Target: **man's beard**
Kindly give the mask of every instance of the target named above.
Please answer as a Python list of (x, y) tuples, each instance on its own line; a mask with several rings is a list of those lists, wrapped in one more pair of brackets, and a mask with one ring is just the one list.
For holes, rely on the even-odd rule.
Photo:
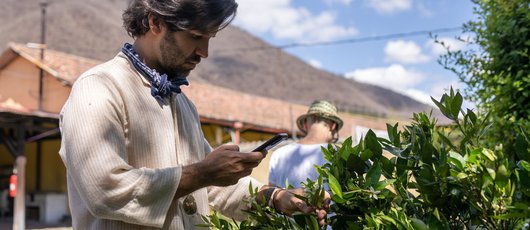
[[(200, 57), (198, 56), (191, 58), (184, 56), (183, 53), (172, 34), (173, 33), (168, 32), (164, 37), (163, 41), (160, 45), (160, 50), (162, 58), (161, 73), (167, 74), (169, 79), (180, 78), (185, 78), (188, 76), (192, 69), (184, 68), (182, 66), (186, 61), (190, 60), (197, 61), (197, 58), (200, 62)], [(178, 65), (174, 63), (182, 63)]]

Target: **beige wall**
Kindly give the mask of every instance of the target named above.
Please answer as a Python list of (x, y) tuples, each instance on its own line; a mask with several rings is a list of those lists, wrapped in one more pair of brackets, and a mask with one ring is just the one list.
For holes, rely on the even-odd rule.
[(47, 112), (59, 113), (62, 107), (66, 101), (69, 95), (71, 89), (70, 87), (66, 87), (56, 78), (50, 75), (44, 75), (46, 76), (44, 80), (43, 87), (44, 94), (43, 97), (43, 110)]
[[(14, 100), (28, 109), (33, 110), (38, 109), (39, 85), (40, 72), (38, 67), (27, 60), (17, 56), (10, 64), (0, 71), (0, 103), (10, 98)], [(46, 72), (44, 72), (43, 89), (43, 111), (57, 113), (61, 108), (68, 96), (70, 91), (70, 87), (64, 87), (60, 81)]]
[(37, 108), (38, 88), (38, 82), (39, 72), (37, 67), (26, 60), (19, 57), (15, 59), (5, 68), (0, 71), (0, 102), (4, 101), (10, 98), (21, 104), (27, 108)]
[[(41, 192), (66, 192), (66, 170), (58, 154), (60, 146), (60, 140), (54, 140), (52, 141), (46, 141), (42, 142), (41, 173), (40, 172), (41, 184)], [(37, 159), (36, 148), (36, 143), (25, 144), (25, 154), (27, 158), (26, 171), (26, 188), (27, 192), (35, 192), (36, 188), (36, 163)], [(0, 165), (14, 165), (14, 159), (5, 147), (4, 145), (0, 145)]]

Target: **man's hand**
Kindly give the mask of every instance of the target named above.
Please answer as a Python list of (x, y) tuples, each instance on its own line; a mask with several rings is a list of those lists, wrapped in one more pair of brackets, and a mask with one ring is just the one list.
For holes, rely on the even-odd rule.
[(236, 145), (222, 145), (214, 150), (209, 154), (208, 154), (204, 160), (198, 163), (201, 173), (206, 181), (207, 186), (213, 185), (218, 186), (226, 186), (235, 184), (241, 178), (250, 175), (252, 171), (261, 161), (264, 157), (261, 153), (257, 152), (243, 153), (239, 151), (239, 147)]
[(294, 212), (310, 213), (314, 213), (316, 216), (320, 225), (324, 225), (328, 208), (329, 210), (330, 197), (329, 193), (325, 191), (322, 207), (322, 209), (318, 209), (314, 207), (310, 206), (303, 201), (296, 197), (294, 194), (304, 196), (304, 190), (300, 188), (295, 189), (291, 189), (287, 190), (281, 189), (277, 189), (276, 193), (271, 198), (273, 203), (276, 210), (282, 213), (291, 216)]
[(213, 185), (216, 186), (226, 186), (236, 184), (240, 178), (250, 175), (252, 171), (261, 161), (264, 157), (263, 153), (257, 152), (245, 153), (239, 152), (239, 147), (236, 145), (222, 145), (214, 150), (201, 161), (197, 163), (185, 166), (182, 169), (182, 176), (176, 194), (176, 198), (181, 197), (201, 188)]

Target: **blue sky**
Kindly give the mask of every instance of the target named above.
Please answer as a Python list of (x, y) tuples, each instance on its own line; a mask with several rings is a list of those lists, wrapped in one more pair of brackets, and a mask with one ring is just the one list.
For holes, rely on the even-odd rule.
[[(466, 0), (237, 0), (239, 5), (237, 17), (233, 24), (247, 31), (273, 45), (278, 46), (294, 43), (307, 43), (353, 39), (421, 31), (429, 31), (442, 28), (455, 28), (474, 18), (472, 2)], [(381, 40), (333, 45), (293, 47), (284, 50), (319, 68), (359, 81), (378, 85), (410, 96), (422, 102), (431, 104), (429, 96), (438, 98), (451, 86), (455, 88), (463, 88), (456, 75), (444, 69), (437, 62), (438, 56), (444, 52), (443, 46), (434, 44), (429, 34)], [(460, 34), (459, 29), (451, 32), (439, 33), (438, 37), (455, 50), (465, 48), (464, 44), (454, 38)]]

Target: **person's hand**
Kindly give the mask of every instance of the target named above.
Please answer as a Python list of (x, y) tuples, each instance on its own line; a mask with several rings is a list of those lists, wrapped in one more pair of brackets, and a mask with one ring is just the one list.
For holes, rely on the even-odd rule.
[(330, 201), (330, 194), (327, 192), (325, 192), (323, 201), (322, 208), (313, 207), (307, 204), (302, 200), (296, 197), (295, 194), (299, 195), (304, 196), (304, 191), (301, 187), (296, 189), (292, 189), (286, 190), (282, 189), (278, 189), (271, 199), (277, 211), (278, 211), (289, 216), (296, 212), (300, 212), (308, 214), (313, 213), (315, 214), (320, 225), (324, 225)]
[(239, 147), (236, 145), (223, 145), (213, 150), (210, 154), (207, 155), (205, 159), (198, 163), (198, 166), (201, 173), (205, 178), (207, 185), (224, 186), (233, 185), (241, 178), (250, 175), (252, 171), (261, 161), (265, 157), (259, 152), (255, 152), (245, 153), (239, 152)]

